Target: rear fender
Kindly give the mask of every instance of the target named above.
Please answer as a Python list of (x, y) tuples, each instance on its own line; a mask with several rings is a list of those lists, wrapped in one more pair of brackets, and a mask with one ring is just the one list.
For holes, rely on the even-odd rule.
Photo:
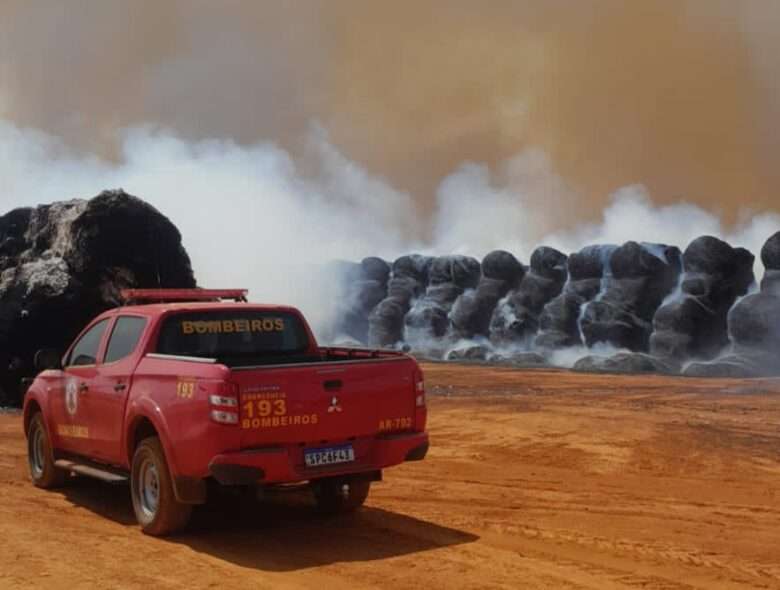
[(138, 444), (139, 440), (134, 440), (135, 430), (144, 420), (148, 420), (157, 432), (158, 437), (161, 442), (168, 466), (172, 476), (174, 487), (174, 492), (178, 501), (189, 504), (203, 504), (206, 499), (206, 486), (204, 480), (180, 476), (173, 449), (170, 441), (168, 425), (165, 415), (155, 401), (149, 398), (141, 398), (130, 403), (126, 417), (127, 427), (124, 434), (123, 447), (125, 451), (128, 470), (131, 469), (133, 448)]
[(171, 474), (175, 477), (179, 473), (175, 459), (175, 455), (170, 440), (168, 423), (165, 416), (157, 402), (148, 397), (144, 397), (130, 401), (126, 415), (125, 422), (126, 426), (123, 437), (123, 447), (127, 467), (131, 468), (133, 450), (139, 441), (133, 439), (136, 428), (145, 419), (151, 422), (161, 442)]

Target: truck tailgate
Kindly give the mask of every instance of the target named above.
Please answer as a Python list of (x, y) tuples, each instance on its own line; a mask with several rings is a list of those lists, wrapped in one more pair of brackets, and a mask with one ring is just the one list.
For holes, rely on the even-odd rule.
[(414, 361), (401, 356), (378, 359), (234, 369), (230, 380), (238, 385), (240, 397), (240, 444), (242, 449), (260, 448), (287, 444), (315, 445), (375, 435), (382, 432), (414, 431), (415, 407)]

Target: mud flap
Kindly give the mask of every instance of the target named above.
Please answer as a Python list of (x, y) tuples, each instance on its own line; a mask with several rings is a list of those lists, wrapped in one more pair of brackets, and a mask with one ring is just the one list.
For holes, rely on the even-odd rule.
[(178, 502), (186, 504), (201, 504), (206, 503), (207, 493), (206, 483), (204, 479), (184, 477), (178, 477), (173, 479), (173, 485), (175, 497)]
[(429, 449), (429, 442), (426, 442), (410, 450), (405, 457), (405, 461), (419, 461), (424, 459)]

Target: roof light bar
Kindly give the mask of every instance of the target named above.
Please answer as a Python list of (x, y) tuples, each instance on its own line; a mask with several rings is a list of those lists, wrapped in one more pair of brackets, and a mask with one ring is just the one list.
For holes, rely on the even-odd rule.
[(160, 303), (171, 302), (208, 301), (231, 300), (242, 302), (247, 302), (248, 290), (244, 289), (131, 289), (121, 290), (120, 294), (123, 301), (127, 304), (131, 304), (139, 302), (156, 302)]

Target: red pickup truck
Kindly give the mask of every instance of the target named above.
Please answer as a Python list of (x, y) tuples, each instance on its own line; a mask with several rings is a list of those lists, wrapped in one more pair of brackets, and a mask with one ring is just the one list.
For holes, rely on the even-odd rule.
[(36, 487), (49, 488), (64, 484), (71, 474), (92, 476), (111, 482), (130, 482), (132, 504), (144, 533), (164, 535), (186, 526), (193, 505), (205, 502), (210, 480), (226, 486), (273, 486), (296, 483), (311, 485), (318, 506), (329, 513), (353, 510), (365, 501), (371, 482), (381, 480), (382, 469), (407, 461), (423, 460), (428, 450), (423, 374), (414, 359), (399, 352), (319, 347), (303, 315), (294, 307), (248, 304), (243, 291), (189, 290), (124, 291), (125, 299), (136, 303), (105, 312), (90, 322), (63, 356), (40, 350), (35, 363), (41, 371), (26, 393), (23, 414), (31, 478)]

